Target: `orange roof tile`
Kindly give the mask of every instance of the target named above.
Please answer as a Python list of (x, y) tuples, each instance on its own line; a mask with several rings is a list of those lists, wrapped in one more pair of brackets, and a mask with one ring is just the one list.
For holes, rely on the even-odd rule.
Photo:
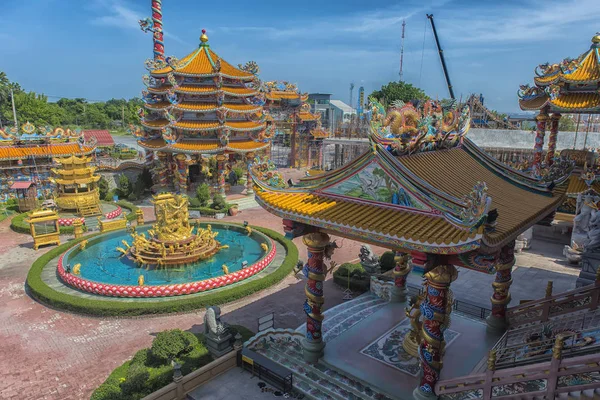
[(0, 159), (11, 160), (16, 160), (31, 157), (57, 157), (75, 155), (86, 155), (92, 153), (95, 148), (87, 146), (80, 147), (79, 144), (47, 144), (45, 145), (13, 146), (0, 146)]
[(292, 99), (300, 99), (301, 95), (299, 93), (284, 91), (271, 91), (266, 94), (266, 98), (270, 100)]
[[(186, 102), (182, 102), (175, 106), (175, 108), (186, 111), (213, 111), (220, 108), (217, 103), (206, 103)], [(260, 111), (261, 107), (249, 104), (245, 104), (225, 103), (221, 107), (227, 110), (231, 112), (251, 112)]]
[(144, 127), (145, 126), (152, 128), (160, 128), (165, 127), (169, 125), (169, 121), (165, 119), (159, 119), (155, 120), (149, 121), (142, 120), (141, 123)]
[(258, 142), (251, 140), (231, 141), (227, 146), (223, 146), (219, 140), (211, 139), (186, 139), (176, 143), (168, 145), (163, 139), (156, 139), (144, 142), (137, 142), (143, 147), (154, 150), (170, 152), (206, 153), (215, 153), (228, 151), (239, 152), (243, 153), (258, 150), (267, 147), (270, 143)]
[[(213, 76), (219, 73), (224, 76), (249, 80), (254, 78), (253, 74), (237, 68), (222, 59), (206, 45), (200, 45), (202, 46), (179, 61), (178, 65), (174, 70), (170, 67), (152, 71), (151, 74), (161, 76), (172, 72), (176, 75), (189, 76)], [(221, 68), (218, 72), (214, 67), (218, 60), (220, 60)]]
[(550, 102), (557, 107), (565, 109), (591, 109), (600, 106), (600, 94), (593, 92), (595, 93), (568, 93), (562, 94), (557, 98)]
[(193, 121), (183, 120), (185, 121), (180, 121), (175, 124), (175, 128), (188, 129), (197, 129), (212, 130), (217, 129), (221, 126), (218, 121)]
[(297, 114), (299, 119), (303, 121), (315, 121), (320, 119), (321, 118), (321, 114), (315, 114), (308, 112), (301, 112)]
[[(181, 93), (204, 94), (213, 94), (218, 92), (218, 89), (214, 86), (205, 86), (185, 85), (181, 85), (174, 91)], [(247, 96), (256, 95), (257, 91), (253, 89), (249, 88), (241, 87), (228, 87), (224, 86), (221, 90), (226, 94), (233, 96)]]
[(166, 101), (161, 101), (153, 104), (149, 103), (145, 103), (145, 107), (149, 109), (162, 109), (170, 107), (172, 105), (170, 102)]
[(562, 73), (563, 79), (568, 82), (596, 82), (600, 80), (600, 68), (599, 61), (597, 56), (596, 51), (590, 51), (575, 71), (569, 74)]

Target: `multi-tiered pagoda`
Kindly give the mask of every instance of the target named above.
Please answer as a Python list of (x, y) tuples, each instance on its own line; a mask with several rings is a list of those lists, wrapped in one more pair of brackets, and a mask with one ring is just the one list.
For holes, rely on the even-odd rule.
[(58, 158), (54, 160), (61, 165), (59, 168), (52, 168), (53, 177), (49, 179), (56, 184), (56, 203), (61, 210), (74, 210), (84, 217), (101, 214), (99, 198), (99, 191), (97, 183), (102, 176), (95, 174), (96, 168), (88, 165), (92, 161), (92, 157), (88, 156), (76, 157), (78, 156), (69, 156), (71, 157)]
[[(263, 113), (264, 96), (259, 93), (258, 66), (253, 61), (237, 68), (222, 59), (210, 49), (207, 35), (203, 29), (199, 47), (181, 60), (171, 57), (150, 59), (145, 64), (150, 72), (143, 80), (148, 89), (142, 93), (146, 108), (140, 112), (143, 131), (136, 132), (141, 146), (148, 150), (147, 161), (153, 165), (155, 183), (166, 187), (173, 184), (177, 191), (186, 193), (190, 179), (190, 166), (202, 163), (202, 155), (216, 155), (219, 175), (219, 193), (225, 194), (226, 160), (233, 160), (233, 154), (245, 154), (249, 162), (254, 156), (254, 152), (268, 147), (271, 134), (266, 125)], [(200, 169), (194, 167), (194, 173)]]

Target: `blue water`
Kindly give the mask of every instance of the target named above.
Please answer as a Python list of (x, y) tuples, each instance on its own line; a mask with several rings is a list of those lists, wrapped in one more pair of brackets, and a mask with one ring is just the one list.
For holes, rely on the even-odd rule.
[[(223, 246), (228, 244), (229, 248), (220, 250), (213, 258), (184, 266), (179, 266), (158, 270), (141, 268), (118, 251), (116, 247), (126, 248), (120, 241), (125, 240), (131, 245), (132, 239), (130, 235), (121, 231), (102, 236), (102, 241), (96, 242), (92, 239), (85, 250), (81, 253), (77, 248), (68, 252), (63, 261), (65, 265), (73, 266), (80, 263), (80, 277), (88, 280), (106, 284), (137, 285), (139, 275), (144, 274), (145, 285), (160, 285), (193, 282), (223, 275), (222, 265), (226, 264), (230, 273), (240, 270), (242, 261), (247, 261), (249, 266), (256, 262), (264, 255), (264, 251), (260, 248), (260, 243), (269, 241), (261, 234), (255, 232), (250, 236), (238, 227), (218, 226), (213, 225), (212, 230), (219, 233), (216, 238)], [(150, 227), (137, 229), (138, 233), (146, 232)]]

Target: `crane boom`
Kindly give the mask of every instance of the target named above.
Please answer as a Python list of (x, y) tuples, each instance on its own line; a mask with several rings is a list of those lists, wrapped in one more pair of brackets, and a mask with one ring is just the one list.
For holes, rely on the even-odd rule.
[(453, 89), (447, 69), (443, 53), (440, 44), (436, 30), (433, 18), (433, 14), (427, 14), (427, 17), (430, 21), (438, 50), (444, 74), (448, 88), (451, 99), (455, 99)]

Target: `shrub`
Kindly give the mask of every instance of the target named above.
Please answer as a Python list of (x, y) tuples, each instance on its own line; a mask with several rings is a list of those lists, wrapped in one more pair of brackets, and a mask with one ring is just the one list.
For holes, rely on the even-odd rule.
[(166, 331), (160, 332), (153, 341), (151, 349), (152, 357), (164, 364), (175, 358), (190, 348), (190, 344), (188, 338), (185, 337), (180, 329), (175, 329)]
[[(269, 275), (245, 282), (237, 286), (223, 288), (218, 291), (208, 292), (200, 296), (186, 296), (170, 299), (152, 300), (141, 302), (127, 302), (121, 301), (88, 299), (59, 292), (48, 286), (41, 278), (42, 271), (49, 262), (63, 253), (68, 249), (83, 240), (89, 240), (101, 234), (98, 233), (91, 234), (79, 239), (75, 239), (51, 249), (36, 260), (30, 269), (27, 278), (27, 289), (35, 299), (56, 308), (88, 315), (111, 316), (128, 316), (152, 314), (159, 314), (188, 311), (213, 305), (217, 305), (233, 301), (269, 287), (279, 282), (292, 272), (298, 260), (298, 249), (291, 241), (275, 231), (252, 225), (253, 230), (261, 232), (269, 236), (280, 243), (287, 250), (287, 255), (280, 267)], [(127, 209), (126, 203), (133, 207), (127, 218), (135, 218), (135, 206), (123, 201), (116, 203)], [(214, 228), (219, 223), (213, 223)]]
[(210, 193), (210, 188), (208, 184), (204, 183), (204, 184), (199, 185), (196, 190), (196, 198), (199, 202), (199, 206), (201, 207), (205, 207), (207, 206), (210, 199), (211, 194)]
[(197, 208), (201, 207), (201, 203), (199, 199), (194, 197), (190, 197), (192, 198), (189, 198), (189, 206), (193, 208)]
[(136, 219), (137, 218), (136, 213), (138, 207), (133, 204), (129, 202), (124, 200), (121, 200), (116, 202), (117, 205), (121, 206), (121, 207), (129, 210), (129, 212), (126, 216), (127, 221), (132, 221)]
[(136, 352), (131, 361), (132, 366), (134, 364), (146, 365), (149, 355), (149, 349), (143, 349)]
[(233, 170), (235, 172), (237, 179), (238, 180), (243, 177), (244, 177), (244, 170), (240, 167), (234, 167)]
[(387, 251), (382, 254), (380, 258), (380, 262), (381, 272), (383, 273), (388, 271), (394, 268), (395, 267), (395, 263), (394, 259), (395, 257), (395, 253), (391, 251)]
[(186, 344), (186, 348), (184, 350), (186, 353), (191, 351), (191, 350), (199, 345), (199, 341), (197, 336), (191, 332), (187, 331), (182, 332), (182, 336)]
[(349, 285), (351, 290), (361, 292), (368, 291), (370, 286), (370, 276), (360, 264), (343, 263), (333, 274), (334, 282), (344, 288), (348, 288), (348, 278), (350, 275), (350, 280)]
[(104, 383), (97, 388), (93, 393), (90, 400), (118, 400), (123, 398), (121, 393), (121, 389), (117, 385)]
[(108, 193), (109, 193), (109, 185), (107, 180), (102, 176), (98, 182), (99, 194), (100, 198), (104, 199), (106, 198)]
[(223, 196), (219, 194), (215, 194), (213, 198), (213, 201), (210, 207), (216, 210), (224, 210), (226, 207), (226, 202)]
[(131, 364), (129, 369), (128, 369), (125, 381), (121, 385), (121, 390), (123, 394), (127, 395), (131, 395), (145, 391), (147, 382), (150, 376), (150, 374), (147, 367), (143, 365), (139, 364)]
[(108, 202), (112, 202), (113, 200), (114, 195), (116, 194), (114, 189), (110, 189), (112, 190), (108, 190), (104, 197), (102, 197), (103, 200)]
[(120, 197), (124, 198), (128, 197), (132, 190), (132, 185), (130, 180), (127, 175), (123, 174), (122, 173), (119, 177), (117, 188), (117, 193)]

